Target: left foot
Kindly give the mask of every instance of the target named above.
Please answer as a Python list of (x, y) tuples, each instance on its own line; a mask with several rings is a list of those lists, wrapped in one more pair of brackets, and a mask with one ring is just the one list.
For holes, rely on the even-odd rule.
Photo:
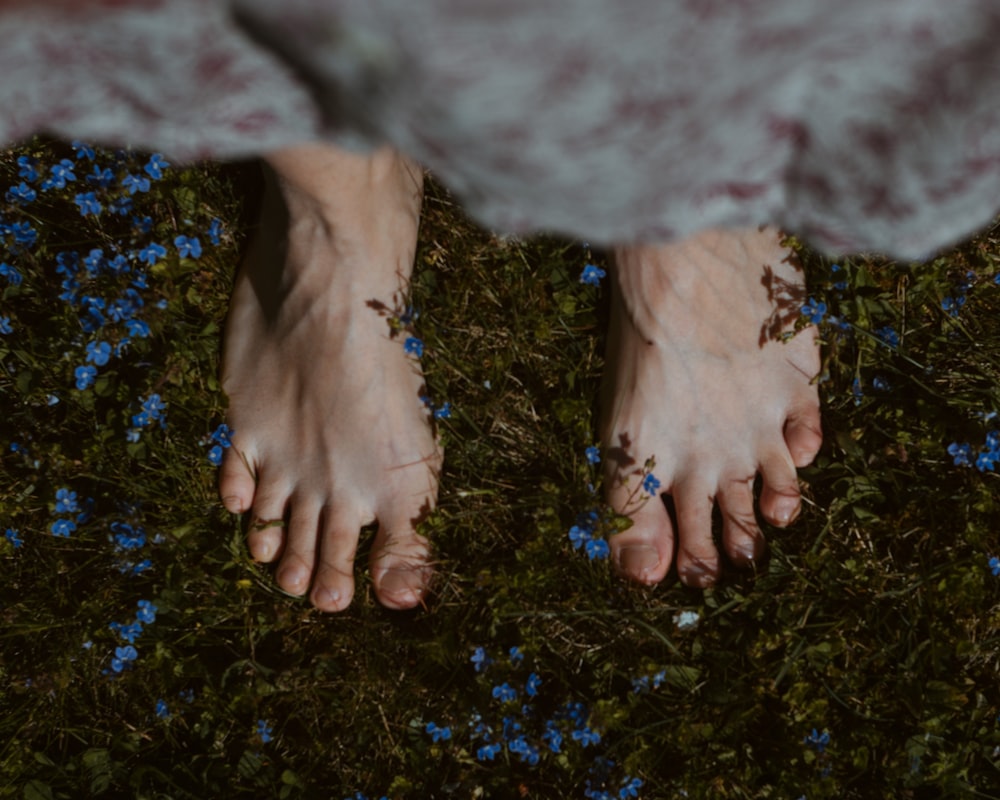
[[(780, 335), (793, 329), (806, 296), (801, 269), (774, 229), (738, 231), (707, 231), (672, 245), (627, 247), (616, 250), (616, 289), (613, 301), (601, 428), (608, 500), (613, 509), (632, 518), (633, 527), (611, 538), (612, 560), (623, 575), (646, 585), (662, 581), (675, 557), (680, 580), (691, 586), (710, 586), (720, 574), (720, 560), (712, 536), (712, 514), (716, 502), (722, 515), (722, 544), (731, 561), (745, 565), (762, 555), (764, 541), (754, 513), (753, 482), (759, 472), (763, 480), (758, 510), (769, 523), (785, 527), (797, 517), (801, 505), (795, 468), (810, 464), (822, 442), (817, 390), (812, 381), (820, 369), (814, 326), (801, 331), (787, 342)], [(650, 458), (658, 485), (643, 489), (643, 466)], [(676, 531), (659, 494), (671, 494), (676, 512)]]

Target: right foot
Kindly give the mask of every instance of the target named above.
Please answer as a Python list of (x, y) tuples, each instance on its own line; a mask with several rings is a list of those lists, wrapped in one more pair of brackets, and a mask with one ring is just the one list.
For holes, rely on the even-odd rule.
[(248, 543), (252, 555), (261, 562), (279, 561), (275, 581), (292, 595), (305, 595), (322, 611), (346, 609), (354, 593), (354, 559), (361, 527), (378, 520), (370, 564), (375, 594), (389, 608), (411, 608), (422, 601), (431, 572), (427, 542), (414, 529), (435, 505), (441, 457), (421, 396), (426, 394), (419, 361), (404, 350), (405, 333), (394, 336), (388, 318), (403, 302), (414, 257), (422, 193), (422, 171), (393, 151), (381, 150), (369, 157), (345, 153), (328, 147), (306, 147), (273, 155), (260, 228), (236, 280), (226, 331), (222, 375), (229, 402), (228, 422), (235, 431), (220, 472), (220, 495), (229, 512), (252, 513)]

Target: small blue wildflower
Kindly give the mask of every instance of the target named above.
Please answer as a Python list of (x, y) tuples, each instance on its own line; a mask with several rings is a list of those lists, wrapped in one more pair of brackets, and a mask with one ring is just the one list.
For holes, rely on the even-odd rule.
[(79, 140), (75, 140), (70, 144), (75, 153), (77, 160), (84, 159), (92, 161), (96, 158), (95, 150), (89, 145)]
[(0, 263), (0, 276), (4, 277), (11, 286), (19, 286), (23, 281), (23, 277), (19, 271), (16, 268), (5, 263)]
[(145, 600), (139, 600), (137, 604), (138, 608), (136, 616), (137, 620), (144, 624), (149, 624), (154, 622), (158, 609), (151, 601)]
[(43, 182), (42, 189), (46, 190), (54, 188), (65, 188), (67, 181), (71, 182), (76, 180), (76, 176), (73, 170), (73, 162), (68, 159), (63, 159), (57, 164), (50, 166), (51, 176)]
[(136, 659), (138, 654), (135, 648), (131, 644), (124, 647), (117, 647), (115, 650), (115, 655), (111, 663), (112, 670), (116, 673), (120, 673), (131, 665)]
[(79, 212), (81, 216), (98, 215), (103, 211), (103, 207), (92, 190), (91, 192), (79, 193), (75, 196), (74, 201), (79, 206)]
[(855, 406), (860, 406), (864, 395), (860, 378), (855, 377), (853, 381), (851, 390)]
[(821, 324), (827, 312), (827, 305), (823, 302), (818, 302), (813, 298), (810, 297), (808, 303), (801, 308), (802, 315), (806, 317), (811, 324)]
[(162, 170), (170, 166), (169, 162), (166, 161), (162, 154), (158, 153), (154, 153), (143, 168), (146, 173), (154, 180), (160, 180), (162, 177)]
[(498, 743), (494, 743), (484, 745), (477, 749), (476, 758), (482, 762), (486, 760), (493, 761), (497, 754), (501, 752), (503, 746)]
[(155, 713), (158, 718), (163, 719), (168, 719), (170, 715), (168, 707), (166, 703), (163, 699), (158, 699), (155, 706)]
[(602, 280), (606, 275), (606, 271), (592, 264), (586, 264), (579, 279), (580, 283), (596, 286), (600, 286)]
[(452, 415), (451, 404), (447, 401), (440, 406), (434, 409), (433, 414), (434, 419), (449, 419)]
[(19, 531), (16, 529), (8, 528), (5, 532), (5, 537), (10, 544), (15, 548), (19, 548), (23, 546), (23, 541), (19, 536)]
[(959, 316), (959, 312), (966, 301), (966, 297), (962, 295), (955, 296), (957, 297), (948, 296), (943, 299), (941, 305), (942, 309), (947, 312), (951, 317), (956, 318)]
[(130, 337), (131, 336), (141, 338), (149, 338), (151, 331), (148, 323), (143, 320), (133, 318), (126, 322), (126, 329)]
[(141, 404), (144, 411), (149, 414), (150, 418), (154, 420), (161, 418), (166, 407), (159, 394), (153, 393), (146, 399)]
[(955, 466), (971, 466), (972, 449), (970, 444), (953, 442), (948, 446), (947, 451), (949, 455), (953, 456)]
[(95, 164), (91, 173), (84, 177), (86, 182), (90, 184), (95, 185), (100, 188), (107, 188), (111, 186), (115, 178), (114, 174), (110, 168), (101, 168), (99, 165)]
[(890, 347), (895, 348), (899, 346), (900, 338), (897, 332), (890, 326), (885, 326), (875, 331), (875, 336), (882, 342)]
[(189, 237), (180, 235), (175, 238), (174, 243), (181, 258), (191, 258), (196, 259), (200, 257), (202, 253), (202, 248), (199, 240), (195, 237)]
[(517, 697), (517, 691), (506, 682), (504, 683), (493, 687), (492, 692), (492, 696), (502, 702), (507, 702), (515, 700)]
[(554, 753), (560, 753), (563, 740), (563, 736), (560, 730), (558, 729), (553, 721), (549, 720), (547, 723), (546, 729), (541, 738), (543, 742), (547, 743), (550, 750)]
[(880, 376), (875, 376), (872, 381), (872, 387), (877, 391), (885, 392), (890, 390), (891, 386), (888, 381)]
[(111, 346), (106, 342), (99, 341), (95, 342), (89, 342), (86, 347), (87, 356), (85, 360), (98, 366), (103, 366), (107, 364), (111, 355)]
[(1000, 449), (1000, 431), (992, 430), (987, 433), (986, 440), (986, 446), (989, 450), (994, 451)]
[(37, 230), (32, 227), (29, 222), (13, 223), (10, 228), (14, 236), (14, 240), (15, 244), (27, 248), (31, 248), (37, 240), (38, 236)]
[(623, 784), (618, 793), (619, 800), (626, 800), (630, 797), (638, 797), (638, 789), (642, 787), (643, 783), (642, 779), (626, 776)]
[(586, 460), (591, 464), (598, 464), (601, 460), (600, 451), (597, 446), (588, 446), (585, 451)]
[(145, 216), (141, 218), (133, 217), (133, 226), (141, 233), (148, 233), (152, 230), (153, 224), (153, 219), (149, 216)]
[(598, 538), (593, 538), (585, 544), (585, 550), (590, 560), (600, 560), (608, 557), (609, 553), (609, 546), (605, 539)]
[(541, 678), (535, 673), (531, 673), (526, 681), (525, 690), (526, 694), (530, 697), (535, 697), (538, 693), (538, 689), (542, 682)]
[(223, 460), (224, 450), (220, 445), (213, 445), (208, 452), (207, 457), (208, 461), (214, 466), (220, 466)]
[(153, 242), (146, 247), (139, 251), (138, 258), (143, 262), (151, 266), (155, 265), (159, 259), (165, 256), (167, 252), (163, 246)]
[(76, 530), (76, 523), (69, 519), (60, 518), (54, 521), (50, 526), (50, 530), (53, 535), (58, 537), (69, 538), (72, 532)]
[(109, 208), (112, 213), (119, 216), (125, 216), (131, 213), (134, 204), (132, 198), (129, 196), (121, 196), (111, 201)]
[(988, 566), (993, 576), (996, 577), (1000, 576), (1000, 558), (993, 556), (988, 560)]
[(583, 727), (572, 732), (571, 737), (580, 743), (582, 747), (599, 744), (601, 740), (600, 733), (587, 727)]
[(404, 341), (404, 351), (419, 358), (423, 357), (424, 347), (423, 341), (416, 337), (410, 336)]
[(37, 197), (37, 192), (23, 181), (21, 183), (8, 189), (5, 195), (6, 202), (15, 203), (23, 206), (32, 203)]
[(815, 727), (811, 733), (804, 738), (803, 742), (813, 748), (822, 755), (830, 741), (830, 735), (828, 731), (825, 731), (820, 735)]
[(584, 527), (575, 525), (570, 528), (568, 536), (573, 545), (574, 549), (580, 549), (585, 546), (588, 541), (590, 541), (592, 532)]
[(8, 335), (12, 333), (13, 329), (10, 323), (10, 318), (6, 316), (0, 316), (0, 334), (4, 335)]
[(475, 648), (474, 652), (470, 659), (470, 661), (474, 664), (476, 673), (483, 671), (492, 663), (492, 659), (489, 658), (484, 648), (480, 646)]
[(24, 155), (17, 158), (17, 164), (19, 168), (18, 175), (26, 181), (33, 182), (38, 179), (37, 162), (34, 158)]
[(425, 728), (425, 732), (431, 736), (432, 742), (436, 743), (440, 741), (448, 741), (451, 737), (451, 732), (450, 727), (439, 727), (433, 722), (428, 722)]
[(661, 483), (652, 473), (648, 473), (643, 480), (642, 487), (648, 494), (655, 496), (661, 485)]
[(206, 234), (213, 246), (218, 246), (221, 242), (221, 236), (223, 231), (222, 222), (219, 218), (213, 218), (210, 223), (208, 228)]
[(273, 740), (272, 739), (273, 729), (264, 719), (258, 719), (256, 727), (256, 732), (262, 743), (266, 744)]
[(138, 563), (130, 566), (128, 572), (133, 576), (137, 576), (147, 571), (152, 568), (152, 561), (149, 559), (144, 559)]
[(975, 466), (981, 472), (986, 472), (991, 471), (995, 468), (996, 455), (991, 452), (982, 452), (977, 455)]
[(70, 513), (77, 513), (80, 509), (77, 500), (77, 493), (66, 488), (60, 488), (56, 493), (56, 501), (55, 510), (57, 514)]
[(134, 195), (138, 192), (148, 192), (150, 188), (150, 180), (146, 177), (129, 173), (121, 182), (122, 187), (128, 190), (129, 195)]

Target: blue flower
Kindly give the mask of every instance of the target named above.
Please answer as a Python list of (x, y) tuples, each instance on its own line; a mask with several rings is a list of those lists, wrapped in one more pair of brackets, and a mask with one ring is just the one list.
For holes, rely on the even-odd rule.
[(601, 460), (600, 451), (597, 446), (590, 446), (586, 448), (585, 453), (587, 461), (592, 464), (598, 464)]
[(957, 318), (960, 310), (966, 301), (966, 297), (961, 294), (955, 297), (949, 296), (942, 299), (941, 307), (944, 311), (948, 312), (951, 317)]
[(8, 335), (12, 333), (13, 329), (10, 323), (10, 318), (6, 316), (0, 316), (0, 334), (4, 335)]
[(584, 747), (600, 743), (601, 739), (600, 733), (587, 727), (583, 727), (573, 731), (571, 735), (573, 739), (579, 742)]
[(811, 733), (804, 738), (803, 742), (813, 748), (819, 753), (823, 753), (830, 741), (830, 736), (829, 732), (825, 731), (820, 735), (815, 727)]
[(898, 333), (890, 326), (885, 326), (875, 331), (875, 336), (881, 341), (890, 347), (894, 348), (898, 347), (900, 340)]
[(418, 358), (422, 357), (424, 350), (424, 344), (419, 338), (411, 336), (404, 341), (404, 351), (409, 354), (414, 355)]
[(538, 693), (538, 688), (542, 682), (541, 678), (535, 673), (531, 673), (528, 678), (525, 687), (526, 694), (530, 697), (535, 697)]
[(95, 277), (99, 274), (104, 261), (104, 254), (102, 249), (98, 248), (93, 248), (83, 260), (83, 264), (87, 271), (89, 277)]
[(545, 731), (541, 737), (542, 741), (547, 743), (550, 750), (554, 753), (560, 753), (563, 740), (563, 736), (560, 730), (558, 729), (553, 721), (549, 720), (546, 724), (547, 726)]
[(265, 720), (261, 719), (257, 721), (256, 732), (263, 744), (269, 743), (272, 739), (273, 728)]
[(68, 159), (63, 159), (57, 164), (50, 166), (51, 177), (45, 180), (42, 185), (43, 190), (47, 190), (53, 188), (65, 188), (67, 181), (71, 182), (76, 180), (76, 176), (73, 170), (73, 162)]
[(208, 451), (207, 458), (210, 463), (215, 466), (220, 466), (223, 459), (224, 450), (222, 446), (218, 445), (215, 445)]
[(115, 198), (109, 205), (111, 212), (119, 216), (125, 216), (130, 213), (133, 207), (133, 201), (131, 197), (127, 196), (120, 196), (122, 197)]
[(860, 378), (855, 377), (853, 381), (851, 390), (855, 406), (860, 406), (864, 395)]
[(140, 175), (136, 175), (129, 173), (121, 182), (122, 187), (128, 190), (129, 195), (134, 195), (138, 192), (148, 192), (151, 184), (149, 179)]
[(60, 518), (56, 520), (51, 524), (50, 529), (53, 535), (58, 537), (69, 538), (72, 532), (76, 530), (76, 523), (69, 519)]
[(5, 195), (5, 199), (11, 203), (16, 203), (20, 205), (27, 205), (32, 202), (37, 198), (37, 192), (25, 183), (23, 180), (19, 185), (10, 187)]
[(148, 323), (143, 320), (133, 318), (128, 320), (126, 323), (126, 329), (129, 335), (134, 337), (145, 338), (149, 337), (151, 332)]
[(157, 243), (153, 242), (138, 252), (139, 259), (145, 263), (151, 266), (155, 265), (159, 259), (165, 256), (167, 252), (165, 248)]
[(124, 647), (119, 647), (115, 649), (115, 656), (112, 660), (111, 665), (113, 672), (120, 673), (127, 668), (134, 662), (138, 655), (136, 650), (131, 644)]
[(994, 469), (996, 457), (992, 452), (982, 452), (977, 456), (975, 464), (977, 469), (981, 472), (991, 471)]
[(213, 218), (210, 223), (206, 233), (212, 245), (217, 246), (221, 243), (222, 227), (222, 221), (218, 218)]
[(806, 317), (811, 324), (820, 324), (827, 313), (827, 305), (823, 302), (818, 302), (813, 298), (809, 298), (808, 303), (801, 308), (802, 315)]
[(19, 168), (18, 175), (26, 181), (33, 182), (38, 179), (37, 162), (35, 159), (25, 155), (18, 156), (17, 163)]
[(579, 279), (580, 283), (596, 286), (600, 286), (601, 281), (606, 275), (606, 271), (592, 264), (586, 264)]
[(143, 168), (146, 173), (154, 180), (158, 180), (162, 178), (162, 170), (170, 166), (161, 153), (154, 153)]
[(60, 488), (56, 493), (56, 503), (55, 510), (57, 514), (70, 513), (77, 513), (80, 509), (77, 500), (77, 493), (72, 491), (67, 488)]
[(502, 702), (514, 701), (517, 697), (517, 691), (506, 682), (504, 683), (493, 687), (492, 692), (492, 696)]
[(89, 183), (97, 186), (100, 188), (109, 188), (114, 181), (115, 177), (111, 169), (107, 168), (102, 168), (95, 164), (93, 168), (92, 173), (87, 175), (84, 179)]
[(15, 548), (19, 548), (23, 545), (23, 541), (19, 536), (19, 531), (16, 529), (8, 528), (5, 532), (5, 537), (11, 544)]
[(15, 223), (11, 225), (11, 231), (14, 235), (15, 244), (28, 248), (32, 247), (37, 240), (38, 234), (36, 230), (26, 221), (21, 223)]
[(880, 376), (875, 376), (872, 381), (872, 386), (875, 390), (880, 391), (889, 391), (891, 387), (888, 381)]
[(210, 435), (210, 439), (224, 448), (230, 447), (232, 443), (231, 438), (234, 432), (226, 423), (221, 423)]
[(487, 760), (492, 761), (494, 760), (496, 755), (502, 750), (502, 746), (498, 743), (493, 743), (491, 744), (487, 744), (477, 749), (477, 753), (476, 756), (478, 760), (483, 761)]
[(995, 556), (990, 558), (988, 562), (988, 566), (991, 572), (994, 577), (1000, 576), (1000, 558)]
[(643, 490), (654, 497), (662, 484), (651, 472), (644, 477), (642, 485)]
[(638, 778), (633, 778), (626, 776), (625, 781), (619, 790), (618, 795), (620, 800), (626, 800), (630, 797), (638, 797), (638, 789), (642, 787), (643, 781)]
[(434, 419), (447, 419), (451, 417), (452, 413), (450, 402), (445, 401), (441, 406), (434, 409), (433, 414)]
[(144, 559), (144, 560), (130, 567), (130, 571), (131, 575), (136, 576), (141, 574), (152, 568), (152, 562), (148, 559)]
[(180, 258), (192, 258), (196, 259), (200, 257), (202, 253), (202, 249), (199, 240), (195, 237), (190, 237), (180, 235), (175, 238), (174, 243), (178, 250)]
[(97, 374), (97, 371), (94, 367), (87, 365), (75, 367), (75, 384), (78, 390), (84, 390), (92, 385)]
[(585, 544), (585, 550), (590, 560), (601, 559), (608, 557), (609, 553), (609, 545), (604, 539), (598, 538), (593, 538)]
[(470, 659), (470, 660), (474, 665), (477, 673), (482, 671), (492, 663), (492, 659), (489, 658), (484, 648), (480, 646), (475, 648), (474, 652)]
[(953, 456), (955, 466), (971, 466), (972, 449), (970, 444), (953, 442), (948, 446), (947, 451), (949, 455)]
[(142, 407), (149, 415), (152, 420), (160, 419), (163, 415), (166, 406), (163, 402), (159, 394), (153, 393), (147, 399), (142, 402)]
[(424, 731), (432, 737), (432, 742), (436, 743), (440, 741), (448, 741), (451, 737), (450, 727), (439, 727), (433, 722), (428, 722)]
[(102, 212), (103, 207), (96, 197), (95, 193), (91, 191), (92, 192), (80, 193), (75, 196), (74, 201), (79, 206), (79, 212), (81, 216), (94, 215), (98, 215)]
[(85, 361), (91, 362), (97, 366), (103, 366), (107, 364), (111, 355), (111, 347), (107, 342), (100, 341), (96, 342), (89, 342), (86, 347), (87, 356)]
[(76, 155), (77, 160), (86, 158), (88, 160), (93, 161), (95, 158), (95, 152), (91, 146), (79, 140), (75, 140), (70, 144)]
[(574, 549), (581, 549), (590, 540), (592, 532), (586, 528), (578, 525), (574, 525), (570, 529), (568, 534), (569, 538), (573, 545)]
[(158, 718), (163, 719), (168, 719), (170, 715), (168, 707), (166, 703), (163, 699), (158, 699), (155, 708), (155, 713)]
[(145, 624), (153, 623), (158, 609), (151, 601), (145, 600), (139, 600), (137, 604), (138, 610), (136, 615), (137, 620)]
[(13, 286), (19, 286), (23, 281), (23, 277), (17, 269), (5, 263), (0, 263), (0, 276), (5, 277), (9, 284)]

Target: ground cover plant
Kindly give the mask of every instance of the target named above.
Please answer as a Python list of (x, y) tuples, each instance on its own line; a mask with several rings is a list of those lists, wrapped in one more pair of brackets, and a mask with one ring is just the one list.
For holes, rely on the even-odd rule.
[(865, 256), (833, 261), (803, 251), (811, 292), (799, 325), (817, 324), (824, 340), (824, 447), (815, 466), (801, 472), (806, 511), (790, 530), (767, 529), (771, 551), (752, 574), (729, 571), (714, 590), (685, 589), (672, 576), (652, 591), (625, 585), (609, 573), (606, 541), (622, 523), (600, 503), (600, 443), (594, 440), (608, 286), (606, 258), (583, 242), (501, 239), (471, 226), (444, 190), (428, 187), (408, 325), (419, 347), (446, 452), (440, 507), (423, 526), (436, 549), (438, 581), (426, 608), (402, 614), (379, 607), (362, 572), (356, 601), (343, 615), (323, 615), (281, 592), (245, 551), (243, 521), (224, 512), (214, 493), (215, 465), (229, 442), (217, 373), (218, 342), (234, 267), (247, 232), (254, 167), (181, 169), (163, 157), (36, 141), (0, 155), (0, 440), (3, 479), (0, 483), (0, 794), (5, 797), (560, 798), (769, 798), (1000, 797), (1000, 707), (997, 624), (1000, 619), (1000, 551), (996, 469), (1000, 463), (1000, 229), (920, 267)]

